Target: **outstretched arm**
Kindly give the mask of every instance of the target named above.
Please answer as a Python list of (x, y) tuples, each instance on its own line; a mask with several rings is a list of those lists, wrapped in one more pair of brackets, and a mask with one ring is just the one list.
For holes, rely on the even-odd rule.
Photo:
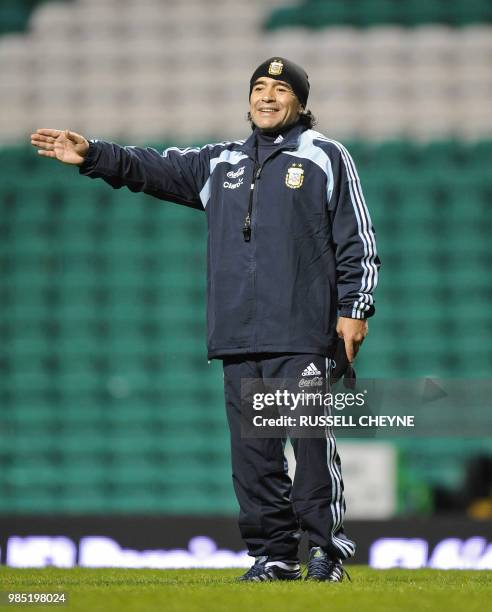
[(143, 192), (163, 200), (168, 200), (204, 211), (200, 194), (210, 174), (210, 157), (208, 147), (180, 149), (172, 147), (161, 153), (153, 148), (123, 147), (116, 144), (100, 141), (89, 141), (83, 136), (74, 132), (42, 128), (31, 135), (31, 143), (37, 148), (40, 155), (78, 166), (80, 173), (91, 178), (100, 178), (116, 189), (126, 187), (135, 192)]
[(89, 149), (89, 143), (84, 136), (68, 130), (64, 130), (41, 128), (31, 135), (31, 144), (38, 149), (38, 154), (44, 157), (52, 158), (64, 163), (76, 165), (81, 165), (84, 161)]

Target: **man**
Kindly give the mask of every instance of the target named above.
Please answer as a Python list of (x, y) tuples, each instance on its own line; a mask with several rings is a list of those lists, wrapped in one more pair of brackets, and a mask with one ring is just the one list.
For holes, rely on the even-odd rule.
[(125, 147), (98, 141), (89, 142), (81, 135), (67, 131), (40, 129), (31, 138), (40, 155), (80, 166), (80, 174), (102, 179), (115, 188), (124, 187), (205, 211), (209, 228), (207, 297), (208, 357), (223, 359), (226, 407), (231, 436), (231, 449), (234, 486), (240, 508), (239, 526), (250, 555), (257, 559), (241, 580), (292, 580), (301, 578), (298, 551), (300, 529), (309, 532), (310, 550), (307, 578), (339, 582), (344, 576), (342, 561), (354, 555), (355, 545), (343, 532), (345, 506), (340, 461), (333, 437), (292, 439), (297, 465), (293, 486), (287, 472), (282, 438), (241, 437), (241, 379), (308, 378), (326, 374), (338, 337), (343, 339), (348, 361), (352, 363), (367, 332), (367, 320), (374, 312), (373, 292), (376, 286), (379, 265), (372, 226), (353, 161), (344, 146), (312, 130), (313, 117), (306, 107), (310, 86), (305, 70), (284, 58), (277, 57), (266, 60), (255, 70), (250, 81), (249, 116), (254, 131), (247, 140), (208, 145), (200, 149), (168, 149), (161, 154), (153, 149)]

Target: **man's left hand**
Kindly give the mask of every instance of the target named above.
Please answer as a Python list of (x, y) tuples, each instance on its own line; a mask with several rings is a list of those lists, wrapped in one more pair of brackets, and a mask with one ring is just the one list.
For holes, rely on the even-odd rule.
[(355, 319), (339, 316), (336, 329), (338, 336), (344, 340), (347, 357), (350, 363), (353, 362), (362, 343), (368, 332), (368, 322), (364, 319)]

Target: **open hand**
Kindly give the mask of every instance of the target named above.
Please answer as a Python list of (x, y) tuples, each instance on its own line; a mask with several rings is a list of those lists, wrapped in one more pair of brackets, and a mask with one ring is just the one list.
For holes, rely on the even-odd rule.
[(45, 157), (56, 159), (64, 163), (78, 165), (82, 164), (89, 149), (89, 142), (82, 135), (66, 130), (62, 130), (41, 128), (31, 135), (31, 144), (38, 149), (38, 154)]

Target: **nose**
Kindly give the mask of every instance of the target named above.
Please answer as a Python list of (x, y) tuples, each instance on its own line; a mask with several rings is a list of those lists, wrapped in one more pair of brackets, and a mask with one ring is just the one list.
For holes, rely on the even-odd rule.
[(265, 102), (272, 101), (275, 99), (274, 92), (273, 88), (269, 88), (267, 89), (263, 90), (261, 100)]

